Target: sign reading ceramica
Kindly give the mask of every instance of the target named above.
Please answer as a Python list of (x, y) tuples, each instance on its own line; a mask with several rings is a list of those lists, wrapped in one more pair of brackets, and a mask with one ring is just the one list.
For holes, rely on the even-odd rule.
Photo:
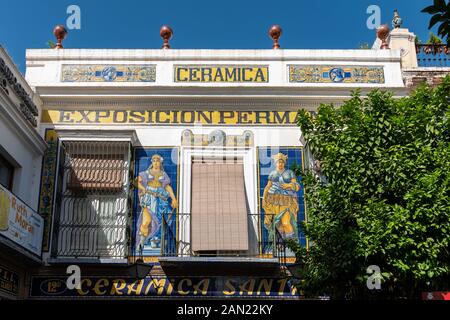
[(247, 82), (258, 83), (266, 83), (269, 81), (268, 66), (255, 66), (227, 65), (215, 66), (193, 65), (174, 65), (174, 82), (201, 82), (205, 83), (212, 82), (234, 82), (243, 83)]
[(32, 209), (19, 199), (12, 193), (1, 185), (0, 186), (0, 235), (4, 236), (8, 238), (26, 249), (37, 255), (41, 256), (42, 241), (44, 225), (43, 218), (40, 216)]
[(191, 124), (216, 125), (296, 125), (297, 111), (198, 111), (176, 110), (44, 110), (42, 116), (42, 123), (65, 124), (131, 124), (129, 125), (144, 124), (173, 125)]
[(122, 277), (86, 277), (81, 280), (80, 289), (69, 289), (66, 285), (67, 277), (56, 276), (54, 277), (37, 276), (32, 277), (30, 295), (32, 297), (77, 297), (81, 298), (98, 297), (107, 297), (126, 298), (131, 296), (148, 297), (176, 297), (180, 298), (187, 297), (237, 297), (299, 299), (299, 293), (287, 278), (220, 277), (176, 277), (170, 278), (161, 276), (149, 277), (139, 280)]

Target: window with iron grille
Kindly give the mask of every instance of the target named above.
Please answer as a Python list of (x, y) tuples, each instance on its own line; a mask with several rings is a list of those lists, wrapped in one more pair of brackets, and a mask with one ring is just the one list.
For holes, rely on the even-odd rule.
[(56, 224), (57, 240), (55, 256), (59, 257), (120, 259), (127, 257), (128, 196), (128, 188), (130, 161), (130, 142), (113, 141), (66, 141), (61, 144), (65, 155), (60, 160), (60, 171), (61, 186), (59, 190), (57, 210), (58, 220)]

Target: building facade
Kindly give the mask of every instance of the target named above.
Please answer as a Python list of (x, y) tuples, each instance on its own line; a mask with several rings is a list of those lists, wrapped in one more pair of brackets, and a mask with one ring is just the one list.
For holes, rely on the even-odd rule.
[[(415, 45), (408, 30), (395, 29), (387, 40), (391, 49), (382, 51), (377, 41), (371, 50), (263, 50), (31, 49), (26, 52), (26, 79), (39, 99), (38, 141), (48, 143), (42, 158), (42, 169), (34, 167), (38, 193), (30, 189), (29, 202), (42, 219), (42, 246), (38, 264), (27, 275), (27, 297), (33, 299), (85, 298), (244, 298), (299, 299), (299, 294), (287, 276), (287, 266), (295, 262), (295, 257), (285, 245), (286, 239), (294, 239), (304, 246), (309, 245), (299, 226), (307, 217), (301, 171), (312, 163), (295, 116), (299, 109), (306, 109), (313, 115), (321, 103), (342, 104), (356, 88), (364, 95), (374, 88), (392, 91), (397, 98), (408, 94), (407, 72), (419, 72)], [(73, 289), (68, 283), (68, 267), (76, 265), (81, 272), (81, 286)], [(137, 275), (142, 265), (150, 270), (146, 277)]]
[(38, 199), (42, 158), (46, 149), (46, 143), (38, 132), (41, 112), (41, 101), (38, 95), (33, 92), (8, 55), (4, 48), (0, 47), (0, 299), (17, 299), (27, 297), (28, 280), (30, 276), (29, 269), (37, 268), (43, 264), (41, 256), (42, 250), (41, 246), (44, 229), (44, 221), (38, 213)]

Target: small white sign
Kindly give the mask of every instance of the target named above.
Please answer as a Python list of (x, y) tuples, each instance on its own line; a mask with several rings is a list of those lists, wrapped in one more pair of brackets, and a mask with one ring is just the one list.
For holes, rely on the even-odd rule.
[(0, 186), (0, 235), (4, 236), (9, 239), (35, 254), (40, 256), (42, 251), (42, 242), (44, 226), (44, 219), (39, 215), (25, 203), (19, 199), (12, 193), (1, 185)]

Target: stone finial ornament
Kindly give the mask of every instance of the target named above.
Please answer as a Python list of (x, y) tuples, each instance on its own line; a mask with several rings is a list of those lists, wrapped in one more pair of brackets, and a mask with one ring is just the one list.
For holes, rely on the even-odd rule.
[(162, 48), (165, 49), (170, 49), (169, 41), (173, 35), (173, 31), (169, 26), (165, 25), (163, 25), (160, 30), (160, 35), (164, 42)]
[(392, 27), (395, 29), (400, 28), (403, 22), (402, 18), (399, 15), (397, 9), (395, 9), (394, 12), (394, 16), (392, 22)]
[(58, 25), (54, 27), (53, 33), (57, 40), (57, 42), (55, 46), (55, 49), (61, 49), (63, 48), (62, 41), (66, 37), (67, 33), (67, 31), (63, 25)]
[(280, 46), (278, 41), (282, 33), (282, 30), (280, 26), (278, 25), (274, 25), (270, 27), (269, 31), (269, 35), (273, 40), (273, 44), (272, 48), (275, 49), (280, 49)]
[(376, 32), (377, 33), (377, 37), (381, 40), (382, 43), (381, 44), (380, 49), (390, 49), (386, 40), (389, 35), (390, 31), (389, 27), (386, 24), (379, 27)]

